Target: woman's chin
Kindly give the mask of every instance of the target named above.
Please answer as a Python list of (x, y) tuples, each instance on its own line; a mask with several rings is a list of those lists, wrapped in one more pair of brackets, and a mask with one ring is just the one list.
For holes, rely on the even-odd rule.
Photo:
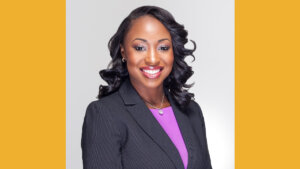
[(144, 79), (139, 85), (146, 90), (156, 89), (163, 85), (163, 81), (160, 79)]

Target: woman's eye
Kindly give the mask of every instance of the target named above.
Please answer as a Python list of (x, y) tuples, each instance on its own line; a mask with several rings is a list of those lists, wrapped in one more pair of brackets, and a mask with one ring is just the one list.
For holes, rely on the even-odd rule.
[(160, 49), (158, 50), (166, 51), (170, 48), (167, 46), (162, 46), (158, 48)]
[(144, 51), (145, 49), (145, 47), (141, 46), (136, 46), (134, 47), (136, 51)]

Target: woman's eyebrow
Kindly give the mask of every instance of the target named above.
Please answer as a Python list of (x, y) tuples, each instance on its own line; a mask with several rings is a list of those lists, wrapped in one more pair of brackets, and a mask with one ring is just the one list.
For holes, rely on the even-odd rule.
[[(146, 41), (148, 40), (140, 38), (136, 38), (132, 41), (139, 40), (144, 42), (148, 42)], [(158, 42), (161, 42), (166, 40), (171, 41), (167, 38), (163, 38), (163, 39), (158, 40)]]
[(140, 38), (136, 38), (132, 41), (139, 40), (140, 40), (144, 42), (147, 42), (147, 40)]
[(162, 39), (158, 40), (158, 42), (161, 42), (166, 40), (171, 41), (167, 38)]

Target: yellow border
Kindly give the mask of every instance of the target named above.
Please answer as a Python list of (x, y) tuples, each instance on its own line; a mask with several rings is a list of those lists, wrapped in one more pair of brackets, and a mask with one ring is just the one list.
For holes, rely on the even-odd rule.
[(66, 23), (65, 16), (66, 10), (65, 1), (56, 0), (48, 1), (28, 0), (24, 1), (19, 0), (15, 1), (1, 1), (0, 8), (1, 25), (0, 38), (0, 53), (1, 59), (0, 63), (1, 83), (0, 92), (1, 94), (0, 109), (1, 114), (0, 119), (1, 140), (0, 138), (0, 169), (61, 169), (65, 168), (66, 160), (65, 143), (66, 133), (65, 127), (66, 123), (65, 116), (65, 87), (66, 79), (65, 74), (66, 31)]
[[(2, 1), (0, 7), (1, 26), (0, 37), (0, 54), (1, 102), (0, 129), (1, 133), (0, 146), (1, 153), (0, 168), (60, 169), (65, 167), (65, 56), (65, 1), (35, 1), (31, 0), (23, 1)], [(299, 69), (300, 47), (299, 4), (298, 0), (277, 1), (265, 0), (256, 0), (248, 1), (236, 0), (236, 169), (295, 168), (300, 168), (299, 157), (300, 148), (299, 129), (300, 96)]]
[(236, 169), (267, 169), (300, 168), (299, 156), (300, 148), (300, 40), (300, 10), (299, 0), (273, 1), (275, 0), (254, 0), (248, 1), (236, 0), (236, 67), (235, 71), (236, 79)]

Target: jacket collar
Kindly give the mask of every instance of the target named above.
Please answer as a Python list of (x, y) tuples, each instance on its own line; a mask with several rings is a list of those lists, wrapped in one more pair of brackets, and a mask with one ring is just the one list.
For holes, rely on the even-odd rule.
[(127, 105), (132, 105), (136, 104), (143, 103), (142, 99), (134, 88), (131, 84), (130, 80), (128, 77), (122, 84), (119, 90), (120, 95), (123, 100), (124, 104)]
[[(180, 156), (176, 148), (168, 136), (143, 101), (137, 92), (131, 84), (131, 83), (128, 77), (121, 86), (119, 90), (119, 94), (123, 100), (125, 106), (128, 111), (133, 117), (141, 128), (153, 139), (156, 144), (158, 144), (171, 160), (173, 162), (177, 169), (183, 169), (184, 167)], [(185, 114), (177, 107), (168, 90), (164, 89), (166, 95), (171, 105), (182, 135), (188, 152), (188, 169), (191, 169), (193, 164), (194, 144), (193, 140), (195, 140), (194, 136), (191, 131), (193, 130), (191, 126), (188, 118), (186, 114)]]

